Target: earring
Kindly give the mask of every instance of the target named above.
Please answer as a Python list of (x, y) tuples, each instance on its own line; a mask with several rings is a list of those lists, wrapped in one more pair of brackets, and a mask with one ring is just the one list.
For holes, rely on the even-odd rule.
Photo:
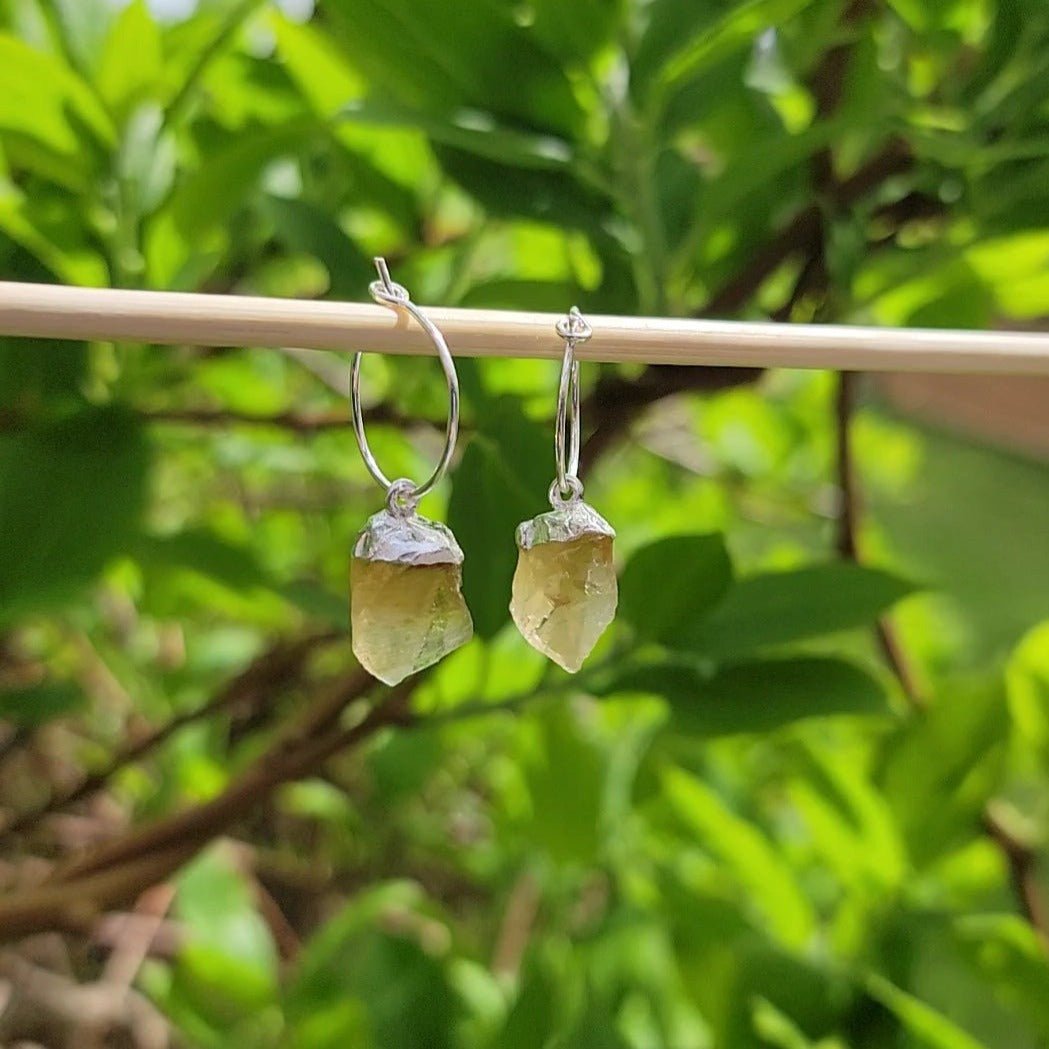
[(528, 643), (571, 673), (577, 672), (616, 612), (618, 593), (613, 557), (614, 530), (606, 520), (582, 499), (583, 486), (578, 477), (580, 438), (579, 362), (575, 359), (575, 345), (590, 339), (593, 330), (574, 306), (567, 317), (556, 324), (557, 332), (565, 341), (558, 393), (555, 429), (556, 477), (548, 492), (552, 510), (519, 525), (516, 534), (519, 558), (513, 581), (510, 611), (516, 625)]
[(408, 479), (389, 480), (376, 462), (367, 441), (360, 397), (361, 352), (354, 354), (351, 372), (351, 404), (354, 430), (360, 453), (370, 474), (386, 492), (386, 508), (370, 518), (355, 540), (351, 563), (351, 624), (353, 652), (364, 669), (391, 686), (436, 662), (472, 638), (473, 623), (461, 592), (463, 554), (450, 528), (416, 514), (417, 502), (438, 484), (452, 459), (458, 434), (459, 414), (459, 387), (454, 362), (442, 333), (410, 299), (406, 288), (391, 281), (384, 258), (375, 259), (380, 278), (368, 287), (375, 302), (406, 312), (417, 321), (435, 345), (448, 387), (449, 409), (444, 450), (432, 475), (418, 486)]

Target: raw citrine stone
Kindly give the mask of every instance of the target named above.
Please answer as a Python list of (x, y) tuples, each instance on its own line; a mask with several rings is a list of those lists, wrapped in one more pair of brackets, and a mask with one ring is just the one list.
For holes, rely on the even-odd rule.
[(461, 592), (461, 566), (452, 564), (408, 565), (353, 558), (351, 570), (351, 621), (354, 653), (363, 667), (383, 682), (392, 685), (433, 664), (469, 640), (472, 634), (472, 622)]
[(576, 503), (524, 523), (518, 530), (519, 559), (512, 586), (511, 614), (520, 632), (532, 646), (569, 672), (577, 672), (616, 613), (618, 591), (613, 556), (613, 531), (604, 519), (586, 504)]
[(433, 664), (469, 640), (473, 633), (472, 621), (461, 592), (462, 553), (448, 528), (412, 514), (406, 517), (383, 512), (372, 517), (356, 541), (351, 566), (351, 623), (353, 650), (362, 667), (390, 686)]

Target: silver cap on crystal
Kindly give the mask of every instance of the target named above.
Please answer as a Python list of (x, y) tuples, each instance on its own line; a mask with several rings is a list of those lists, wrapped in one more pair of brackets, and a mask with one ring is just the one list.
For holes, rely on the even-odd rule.
[(451, 530), (441, 523), (432, 521), (413, 512), (406, 515), (383, 510), (371, 516), (354, 543), (353, 556), (363, 560), (421, 566), (443, 564), (463, 564), (463, 553)]
[(560, 507), (539, 515), (535, 518), (521, 523), (517, 528), (516, 537), (518, 547), (525, 551), (539, 545), (552, 542), (564, 543), (588, 536), (602, 536), (615, 539), (615, 532), (611, 525), (590, 505), (580, 500), (573, 500)]

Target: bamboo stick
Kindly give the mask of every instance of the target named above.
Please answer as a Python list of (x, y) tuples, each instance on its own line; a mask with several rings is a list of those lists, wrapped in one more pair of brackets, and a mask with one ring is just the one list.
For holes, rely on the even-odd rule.
[[(340, 303), (240, 296), (101, 289), (0, 282), (0, 335), (183, 345), (275, 347), (287, 346), (327, 350), (363, 350), (399, 354), (430, 354), (433, 348), (417, 326), (391, 309), (368, 303)], [(643, 364), (813, 368), (864, 371), (904, 371), (1049, 375), (1049, 333), (985, 332), (598, 316), (587, 315), (595, 336), (576, 350), (580, 360)], [(553, 327), (560, 314), (425, 307), (457, 356), (560, 359), (563, 346)]]

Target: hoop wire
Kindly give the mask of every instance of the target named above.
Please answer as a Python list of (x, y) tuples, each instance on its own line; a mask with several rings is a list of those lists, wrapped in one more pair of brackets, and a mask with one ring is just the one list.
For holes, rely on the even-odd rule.
[(580, 366), (574, 355), (577, 343), (588, 341), (593, 331), (574, 305), (567, 317), (557, 322), (556, 329), (565, 342), (558, 391), (555, 424), (555, 454), (556, 480), (550, 491), (550, 499), (554, 506), (579, 499), (584, 491), (578, 475), (580, 452)]
[(415, 320), (434, 344), (448, 387), (449, 404), (443, 452), (432, 474), (418, 485), (404, 478), (391, 481), (381, 469), (368, 444), (360, 395), (360, 371), (363, 352), (355, 352), (351, 368), (350, 393), (353, 427), (360, 454), (371, 476), (386, 491), (389, 510), (409, 511), (442, 480), (453, 456), (458, 436), (460, 391), (454, 361), (443, 334), (416, 304), (411, 301), (407, 289), (391, 280), (384, 258), (378, 257), (374, 260), (380, 278), (369, 285), (370, 294), (377, 303), (407, 312)]

